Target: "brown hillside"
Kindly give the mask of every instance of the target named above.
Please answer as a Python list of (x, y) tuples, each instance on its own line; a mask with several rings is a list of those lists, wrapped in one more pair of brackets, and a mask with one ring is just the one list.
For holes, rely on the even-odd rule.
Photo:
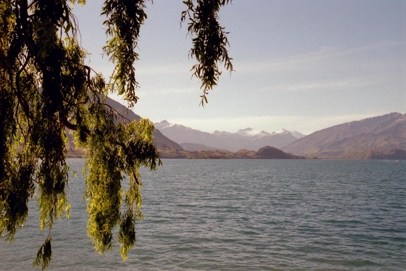
[(298, 155), (311, 156), (316, 156), (322, 158), (337, 158), (344, 157), (345, 153), (361, 151), (370, 149), (377, 150), (399, 149), (406, 150), (406, 114), (394, 113), (390, 114), (342, 124), (321, 130), (298, 140), (286, 147), (282, 148), (283, 151)]
[(339, 156), (339, 158), (344, 159), (374, 159), (395, 160), (406, 160), (406, 151), (398, 149), (377, 150), (371, 149), (367, 149), (369, 150), (364, 150), (354, 151), (348, 152)]
[(255, 157), (255, 158), (260, 159), (300, 159), (303, 157), (301, 157), (287, 153), (284, 152), (276, 148), (270, 146), (266, 146), (266, 147), (261, 148), (256, 152)]

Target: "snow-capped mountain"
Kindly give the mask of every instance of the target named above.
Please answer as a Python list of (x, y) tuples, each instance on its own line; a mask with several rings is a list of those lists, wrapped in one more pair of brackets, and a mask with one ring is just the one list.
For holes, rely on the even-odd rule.
[(293, 142), (297, 139), (303, 137), (304, 135), (296, 131), (292, 132), (283, 129), (277, 132), (270, 133), (262, 130), (255, 130), (251, 128), (242, 129), (234, 133), (222, 131), (216, 131), (212, 133), (203, 132), (192, 128), (177, 124), (173, 124), (165, 120), (154, 124), (156, 125), (154, 126), (163, 133), (167, 137), (180, 144), (188, 143), (201, 144), (211, 148), (230, 150), (234, 152), (243, 149), (256, 151), (260, 148), (266, 146), (272, 146), (278, 148), (286, 146)]
[(297, 131), (292, 131), (291, 134), (297, 139), (299, 139), (304, 137), (307, 136)]

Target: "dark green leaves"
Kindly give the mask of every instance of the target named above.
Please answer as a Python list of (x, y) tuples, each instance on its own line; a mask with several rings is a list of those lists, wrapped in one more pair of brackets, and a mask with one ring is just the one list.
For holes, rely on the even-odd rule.
[(35, 266), (41, 266), (42, 270), (46, 269), (52, 259), (52, 249), (51, 242), (52, 238), (48, 237), (42, 245), (38, 250), (36, 258), (33, 264)]
[(201, 80), (201, 88), (203, 92), (201, 102), (202, 107), (207, 101), (207, 95), (216, 85), (221, 73), (218, 62), (222, 62), (226, 70), (233, 71), (232, 58), (228, 57), (228, 52), (226, 48), (228, 41), (224, 27), (220, 27), (218, 14), (221, 6), (228, 4), (231, 0), (190, 0), (182, 2), (187, 6), (187, 10), (183, 11), (181, 17), (182, 23), (189, 16), (188, 31), (192, 39), (192, 48), (190, 51), (190, 57), (195, 58), (199, 62), (192, 67), (193, 75)]
[[(46, 268), (52, 259), (51, 232), (55, 220), (64, 216), (69, 217), (70, 207), (67, 196), (69, 169), (66, 162), (68, 145), (67, 130), (74, 135), (76, 146), (85, 149), (87, 157), (85, 174), (88, 221), (88, 233), (97, 251), (101, 253), (112, 248), (116, 238), (122, 257), (126, 260), (129, 249), (133, 248), (136, 240), (135, 229), (136, 220), (142, 220), (141, 205), (142, 199), (140, 190), (142, 185), (139, 172), (141, 165), (154, 170), (162, 163), (153, 141), (152, 134), (155, 126), (147, 119), (129, 122), (104, 102), (109, 91), (116, 92), (133, 105), (139, 100), (135, 92), (138, 86), (133, 65), (138, 58), (137, 47), (141, 26), (147, 18), (144, 0), (105, 0), (101, 14), (107, 17), (104, 23), (109, 40), (104, 50), (116, 67), (109, 83), (105, 82), (103, 76), (84, 64), (87, 53), (79, 44), (76, 36), (78, 31), (75, 18), (71, 11), (73, 3), (85, 4), (86, 0), (1, 0), (0, 5), (0, 234), (6, 233), (8, 240), (12, 240), (16, 232), (25, 222), (28, 215), (28, 202), (36, 192), (39, 211), (40, 229), (49, 229), (49, 236), (39, 249), (34, 264)], [(232, 65), (226, 49), (228, 42), (224, 29), (218, 22), (219, 8), (232, 1), (219, 0), (183, 1), (188, 9), (182, 13), (182, 21), (189, 17), (188, 31), (192, 37), (193, 46), (189, 54), (199, 62), (192, 69), (194, 75), (202, 80), (202, 104), (207, 103), (207, 94), (216, 84), (221, 73), (217, 62), (223, 62), (226, 69), (232, 72)], [(129, 184), (125, 190), (122, 182), (127, 179)], [(112, 234), (117, 226), (119, 230), (117, 237)]]
[(138, 83), (135, 77), (135, 69), (133, 65), (138, 58), (138, 54), (135, 50), (137, 45), (140, 34), (140, 28), (147, 17), (145, 10), (145, 0), (106, 0), (103, 7), (102, 15), (107, 15), (107, 20), (103, 22), (107, 27), (106, 34), (111, 37), (104, 49), (105, 53), (109, 56), (111, 61), (116, 64), (115, 71), (111, 79), (112, 80), (111, 91), (117, 91), (119, 95), (124, 95), (124, 97), (129, 103), (131, 107), (137, 102), (138, 98), (135, 93)]
[[(128, 250), (134, 246), (135, 240), (135, 220), (143, 218), (140, 211), (141, 203), (139, 172), (139, 166), (145, 166), (154, 169), (161, 163), (157, 151), (152, 141), (153, 124), (147, 120), (135, 121), (128, 124), (109, 125), (108, 119), (113, 117), (113, 112), (106, 112), (106, 119), (99, 119), (102, 129), (98, 129), (89, 135), (89, 157), (87, 163), (86, 188), (87, 208), (89, 215), (88, 232), (98, 252), (102, 253), (112, 248), (112, 231), (115, 226), (120, 225), (118, 240), (122, 245), (121, 252), (122, 257), (126, 259)], [(121, 184), (126, 175), (130, 176), (128, 190), (124, 191)], [(127, 210), (121, 214), (121, 209)]]

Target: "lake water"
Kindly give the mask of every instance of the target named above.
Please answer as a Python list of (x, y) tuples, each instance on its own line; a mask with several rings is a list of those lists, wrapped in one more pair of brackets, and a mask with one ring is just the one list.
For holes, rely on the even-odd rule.
[[(117, 247), (105, 255), (100, 255), (95, 252), (86, 233), (87, 216), (83, 199), (83, 179), (80, 174), (84, 159), (70, 159), (69, 163), (72, 169), (78, 172), (77, 177), (71, 179), (69, 189), (71, 207), (71, 218), (59, 221), (52, 230), (53, 258), (49, 270), (303, 270), (406, 270), (406, 163), (394, 161), (289, 160), (164, 160), (164, 165), (156, 172), (142, 171), (143, 212), (145, 219), (137, 224), (137, 247), (129, 253), (129, 260), (122, 262)], [(40, 231), (37, 218), (32, 216), (17, 236), (15, 243), (7, 243), (0, 237), (0, 270), (31, 270), (37, 249), (47, 237), (48, 231)]]

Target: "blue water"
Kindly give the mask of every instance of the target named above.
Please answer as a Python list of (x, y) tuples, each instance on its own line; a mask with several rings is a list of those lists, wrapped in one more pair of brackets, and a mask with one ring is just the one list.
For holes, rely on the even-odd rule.
[[(96, 254), (86, 233), (87, 218), (83, 196), (83, 179), (80, 174), (84, 160), (72, 158), (69, 162), (72, 169), (78, 172), (77, 177), (72, 177), (69, 187), (71, 206), (71, 218), (59, 221), (52, 230), (53, 241), (53, 258), (49, 270), (406, 270), (406, 163), (393, 161), (291, 160), (164, 160), (164, 165), (156, 172), (142, 171), (143, 187), (143, 212), (145, 219), (137, 224), (137, 244), (126, 262), (121, 261), (117, 247), (104, 255)], [(47, 231), (40, 231), (37, 218), (33, 215), (17, 235), (15, 243), (7, 243), (0, 237), (0, 270), (31, 270), (36, 251), (48, 235)]]

